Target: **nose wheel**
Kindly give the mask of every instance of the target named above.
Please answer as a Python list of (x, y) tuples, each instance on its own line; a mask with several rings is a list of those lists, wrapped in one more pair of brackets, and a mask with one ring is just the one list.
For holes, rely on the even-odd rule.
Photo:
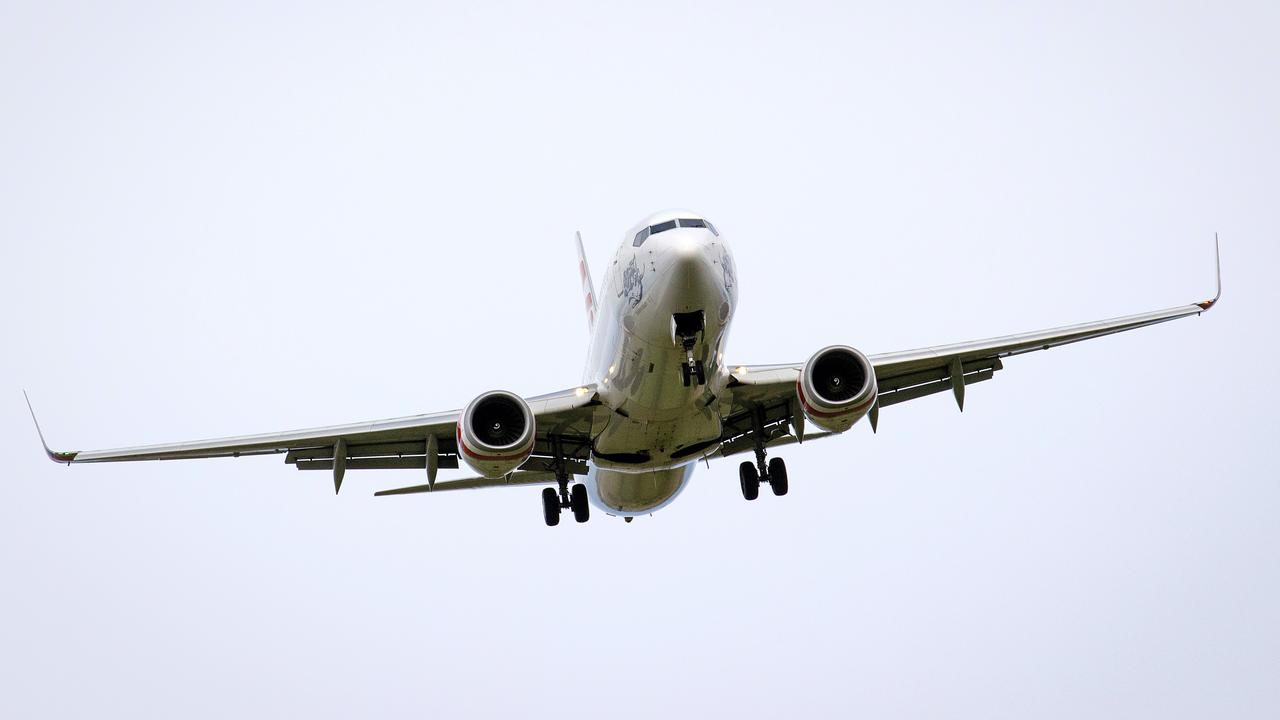
[(696, 385), (701, 386), (706, 384), (705, 367), (703, 361), (694, 361), (692, 359), (681, 365), (683, 383), (684, 387), (691, 387), (694, 383), (696, 379)]
[(673, 313), (672, 318), (672, 330), (673, 338), (686, 355), (682, 367), (682, 376), (684, 387), (691, 387), (695, 380), (698, 387), (707, 384), (703, 361), (695, 360), (694, 351), (700, 339), (705, 333), (705, 319), (703, 310), (697, 310), (690, 312)]

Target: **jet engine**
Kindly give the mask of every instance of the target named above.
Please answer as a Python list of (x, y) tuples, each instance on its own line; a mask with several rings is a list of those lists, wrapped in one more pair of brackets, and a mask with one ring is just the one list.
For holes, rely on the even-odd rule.
[(495, 479), (514, 471), (528, 459), (534, 448), (535, 434), (535, 418), (527, 403), (517, 395), (504, 391), (492, 391), (480, 395), (465, 408), (457, 426), (457, 438), (460, 457), (472, 468), (486, 478)]
[(815, 353), (804, 366), (797, 382), (797, 391), (805, 416), (815, 425), (830, 432), (844, 432), (870, 411), (877, 398), (877, 385), (873, 366), (863, 353), (849, 346), (830, 346)]

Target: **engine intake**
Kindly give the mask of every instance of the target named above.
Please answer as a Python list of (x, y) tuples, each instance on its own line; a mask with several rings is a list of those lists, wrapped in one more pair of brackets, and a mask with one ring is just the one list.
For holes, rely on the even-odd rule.
[(457, 435), (459, 454), (468, 465), (486, 478), (494, 479), (507, 475), (525, 462), (532, 453), (535, 439), (535, 419), (527, 403), (517, 395), (504, 391), (492, 391), (480, 395), (466, 407), (457, 425)]
[(797, 391), (805, 416), (815, 425), (832, 432), (844, 432), (865, 415), (876, 401), (877, 391), (874, 368), (865, 355), (850, 346), (830, 346), (815, 353), (805, 365), (797, 382)]

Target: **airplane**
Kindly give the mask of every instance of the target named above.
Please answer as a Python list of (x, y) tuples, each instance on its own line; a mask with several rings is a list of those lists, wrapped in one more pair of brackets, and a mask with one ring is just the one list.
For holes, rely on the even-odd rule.
[[(881, 409), (937, 393), (951, 392), (962, 411), (967, 386), (992, 379), (1007, 358), (1200, 314), (1212, 308), (1221, 298), (1221, 270), (1216, 237), (1217, 295), (1202, 302), (1117, 318), (962, 343), (869, 355), (849, 345), (824, 346), (802, 362), (768, 365), (727, 363), (726, 344), (740, 289), (732, 252), (713, 222), (685, 209), (653, 214), (628, 230), (597, 293), (578, 233), (578, 269), (590, 338), (584, 383), (562, 391), (527, 398), (501, 389), (482, 393), (460, 410), (285, 432), (107, 450), (67, 452), (50, 450), (27, 399), (40, 440), (50, 461), (69, 464), (285, 454), (285, 462), (300, 470), (331, 471), (336, 494), (348, 470), (415, 469), (424, 472), (426, 483), (375, 492), (387, 496), (506, 486), (542, 486), (543, 522), (554, 527), (567, 509), (578, 523), (587, 522), (593, 507), (627, 522), (667, 507), (688, 485), (698, 462), (751, 454), (739, 467), (739, 486), (746, 501), (756, 500), (765, 483), (777, 497), (788, 494), (789, 480), (784, 458), (768, 455), (776, 448), (844, 433), (865, 417), (875, 432)], [(469, 478), (437, 481), (438, 470), (464, 466), (479, 474)]]

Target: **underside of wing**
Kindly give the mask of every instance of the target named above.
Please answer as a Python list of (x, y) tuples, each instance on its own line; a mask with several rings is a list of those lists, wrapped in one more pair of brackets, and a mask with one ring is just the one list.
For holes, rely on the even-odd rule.
[(1202, 313), (1208, 308), (1200, 303), (1090, 323), (1086, 323), (971, 342), (869, 356), (875, 368), (879, 392), (877, 406), (884, 407), (940, 392), (953, 391), (962, 407), (964, 386), (989, 379), (1002, 368), (1004, 358), (1052, 348), (1162, 323)]
[[(300, 470), (326, 470), (334, 473), (335, 489), (339, 488), (346, 470), (385, 469), (423, 469), (433, 484), (436, 470), (459, 468), (459, 447), (456, 430), (463, 411), (454, 411), (283, 432), (102, 450), (62, 452), (50, 450), (36, 421), (36, 426), (46, 453), (52, 461), (69, 464), (232, 457), (286, 453), (285, 461)], [(528, 458), (519, 466), (522, 471), (547, 471), (557, 467), (571, 474), (584, 474), (589, 453), (593, 409), (598, 403), (594, 387), (582, 387), (525, 399), (535, 422), (536, 432)]]
[[(873, 355), (866, 357), (874, 371), (877, 395), (868, 415), (874, 430), (880, 408), (937, 393), (951, 391), (962, 410), (966, 386), (991, 379), (1001, 369), (1005, 358), (1132, 330), (1200, 314), (1212, 308), (1221, 297), (1220, 261), (1217, 266), (1217, 294), (1211, 299), (1191, 304), (1110, 319), (967, 342)], [(726, 419), (721, 453), (726, 455), (755, 448), (757, 438), (768, 444), (779, 442), (781, 438), (804, 439), (805, 414), (797, 402), (797, 382), (806, 371), (807, 363), (736, 367), (731, 376), (732, 408)]]

